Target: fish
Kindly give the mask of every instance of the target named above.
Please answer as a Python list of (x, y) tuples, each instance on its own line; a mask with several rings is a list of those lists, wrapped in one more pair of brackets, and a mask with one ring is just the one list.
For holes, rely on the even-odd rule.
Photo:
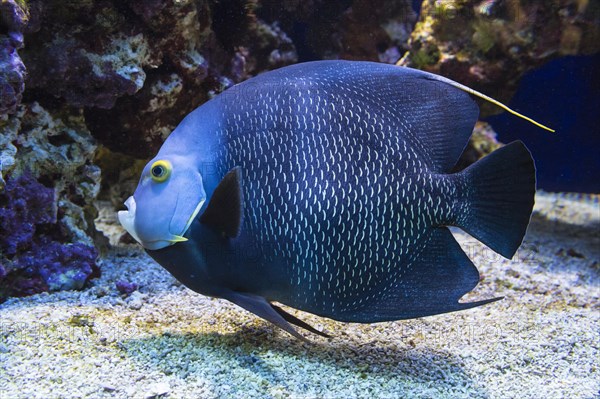
[(420, 70), (372, 62), (335, 60), (301, 63), (266, 72), (230, 88), (192, 111), (170, 134), (154, 158), (143, 169), (138, 186), (118, 215), (121, 224), (144, 248), (148, 254), (188, 288), (203, 295), (226, 299), (303, 340), (295, 326), (325, 337), (329, 336), (282, 309), (278, 304), (342, 322), (371, 323), (415, 318), (474, 308), (502, 298), (494, 298), (462, 303), (460, 299), (476, 287), (480, 278), (478, 270), (454, 238), (449, 227), (460, 228), (502, 256), (511, 259), (523, 241), (532, 212), (536, 187), (535, 166), (531, 153), (521, 141), (509, 143), (460, 172), (452, 171), (467, 143), (480, 113), (475, 97), (491, 101), (545, 129), (551, 130), (482, 94), (449, 79)]

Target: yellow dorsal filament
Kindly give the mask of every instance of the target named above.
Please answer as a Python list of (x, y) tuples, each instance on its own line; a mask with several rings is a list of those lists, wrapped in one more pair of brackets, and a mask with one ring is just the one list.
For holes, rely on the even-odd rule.
[(500, 102), (486, 95), (472, 89), (459, 83), (445, 79), (443, 79), (453, 86), (470, 94), (480, 98), (493, 104), (504, 110), (537, 126), (541, 128), (554, 133), (556, 131), (524, 115), (519, 113)]
[[(555, 130), (548, 127), (524, 115), (519, 113), (500, 102), (488, 96), (470, 88), (457, 82), (451, 80), (447, 78), (437, 75), (432, 74), (436, 80), (442, 81), (468, 93), (491, 103), (506, 111), (535, 125), (554, 134)], [(406, 52), (402, 58), (396, 62), (396, 66), (405, 67), (404, 65), (408, 56), (409, 56), (409, 52)]]

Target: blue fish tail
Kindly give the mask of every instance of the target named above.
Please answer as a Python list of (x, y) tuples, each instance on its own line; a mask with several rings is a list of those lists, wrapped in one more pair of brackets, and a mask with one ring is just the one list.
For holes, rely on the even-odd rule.
[(461, 173), (466, 177), (470, 192), (468, 202), (469, 211), (459, 217), (457, 225), (496, 252), (507, 258), (512, 258), (521, 244), (529, 222), (533, 208), (536, 184), (534, 160), (526, 146), (520, 141), (514, 141), (480, 160)]

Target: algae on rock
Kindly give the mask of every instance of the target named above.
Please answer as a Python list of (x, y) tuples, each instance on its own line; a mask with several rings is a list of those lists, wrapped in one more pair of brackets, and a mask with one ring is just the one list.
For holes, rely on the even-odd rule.
[(0, 140), (0, 149), (2, 165), (0, 172), (0, 181), (4, 181), (7, 175), (16, 177), (28, 172), (37, 180), (53, 188), (56, 194), (56, 204), (60, 217), (58, 221), (61, 232), (69, 242), (81, 242), (87, 245), (93, 245), (96, 232), (93, 222), (97, 212), (92, 204), (99, 192), (101, 173), (99, 167), (93, 164), (93, 157), (96, 147), (95, 141), (87, 129), (81, 113), (73, 113), (69, 111), (57, 112), (58, 116), (53, 116), (45, 109), (37, 103), (29, 105), (22, 104), (15, 115), (7, 116), (0, 120), (1, 131)]
[(0, 262), (2, 269), (0, 280), (0, 301), (7, 296), (27, 295), (49, 290), (82, 288), (87, 280), (98, 273), (96, 245), (100, 243), (93, 221), (97, 213), (93, 203), (98, 193), (100, 185), (100, 169), (91, 162), (96, 146), (80, 115), (65, 110), (60, 117), (52, 115), (37, 103), (29, 105), (21, 104), (14, 115), (0, 118), (0, 166), (0, 180), (3, 184), (0, 190)]
[[(409, 52), (401, 61), (402, 65), (415, 67), (442, 75), (466, 85), (504, 102), (508, 102), (516, 90), (523, 75), (528, 71), (538, 67), (550, 60), (564, 55), (591, 54), (600, 51), (600, 6), (598, 2), (571, 0), (537, 1), (511, 0), (507, 1), (493, 0), (426, 0), (422, 2), (421, 15), (409, 41)], [(482, 117), (500, 112), (498, 108), (488, 104), (482, 104)]]

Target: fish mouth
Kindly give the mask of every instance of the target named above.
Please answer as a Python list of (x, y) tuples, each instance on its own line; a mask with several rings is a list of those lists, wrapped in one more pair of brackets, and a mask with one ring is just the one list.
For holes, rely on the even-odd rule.
[(144, 245), (142, 241), (137, 234), (134, 226), (136, 210), (136, 203), (134, 197), (130, 196), (125, 202), (124, 204), (128, 210), (123, 210), (118, 212), (118, 218), (120, 223), (125, 229), (136, 241), (142, 245)]
[(145, 248), (154, 250), (163, 248), (170, 245), (180, 242), (184, 242), (189, 240), (183, 236), (189, 229), (193, 221), (196, 217), (203, 205), (205, 201), (204, 199), (199, 202), (187, 222), (180, 234), (176, 235), (170, 233), (168, 238), (149, 241), (143, 241), (139, 236), (135, 228), (136, 206), (136, 202), (133, 196), (130, 196), (125, 202), (124, 204), (128, 210), (122, 210), (118, 212), (118, 218), (120, 223), (131, 236), (140, 244)]

